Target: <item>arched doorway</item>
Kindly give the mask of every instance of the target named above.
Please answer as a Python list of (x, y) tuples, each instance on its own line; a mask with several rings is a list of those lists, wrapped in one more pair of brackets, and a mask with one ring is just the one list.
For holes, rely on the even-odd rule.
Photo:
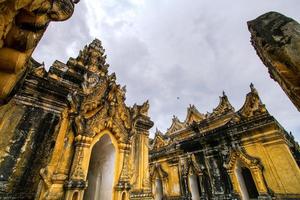
[(99, 140), (93, 147), (90, 159), (88, 175), (88, 187), (84, 195), (84, 200), (101, 200), (103, 199), (108, 200), (112, 200), (114, 179), (115, 159), (116, 150), (109, 135), (105, 134)]
[(256, 187), (255, 183), (250, 170), (246, 167), (239, 161), (238, 160), (236, 167), (236, 172), (239, 185), (241, 192), (242, 199), (245, 200), (257, 199), (259, 195), (258, 191)]

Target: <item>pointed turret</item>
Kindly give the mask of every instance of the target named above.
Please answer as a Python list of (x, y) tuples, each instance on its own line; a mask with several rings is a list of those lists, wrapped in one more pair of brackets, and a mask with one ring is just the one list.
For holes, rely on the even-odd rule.
[(158, 149), (166, 145), (168, 143), (164, 140), (163, 135), (163, 134), (157, 127), (155, 133), (155, 134), (152, 145), (150, 146), (151, 150), (154, 149)]
[(241, 109), (237, 112), (241, 117), (251, 117), (257, 114), (259, 114), (268, 113), (268, 112), (261, 100), (259, 96), (257, 91), (252, 83), (251, 82), (250, 87), (251, 91), (246, 95), (246, 99), (244, 104)]
[(218, 97), (220, 98), (219, 104), (215, 109), (214, 108), (212, 113), (208, 113), (207, 116), (207, 118), (212, 118), (228, 114), (229, 113), (234, 113), (235, 109), (234, 108), (229, 101), (227, 96), (223, 90), (222, 96)]
[(70, 58), (66, 64), (59, 61), (55, 61), (49, 71), (48, 77), (52, 79), (58, 80), (63, 83), (70, 85), (75, 88), (81, 87), (84, 94), (89, 94), (93, 92), (92, 88), (99, 83), (101, 78), (107, 76), (109, 66), (106, 62), (106, 57), (104, 48), (103, 48), (100, 40), (96, 39), (88, 45), (83, 48), (83, 50), (80, 50), (79, 55), (75, 58)]
[(185, 128), (185, 124), (178, 119), (179, 118), (174, 115), (173, 116), (172, 123), (169, 129), (167, 130), (166, 135), (170, 135), (175, 132), (184, 128)]
[(78, 65), (84, 66), (87, 69), (92, 72), (99, 74), (103, 76), (107, 74), (109, 65), (106, 63), (106, 59), (105, 50), (102, 45), (101, 41), (97, 39), (95, 39), (89, 45), (84, 47), (84, 49), (79, 52), (79, 54), (76, 59)]
[(158, 135), (162, 136), (163, 134), (156, 126), (155, 135), (155, 136)]
[(187, 114), (186, 118), (184, 122), (185, 125), (189, 125), (193, 123), (194, 122), (199, 122), (203, 120), (204, 118), (205, 120), (205, 115), (199, 112), (197, 108), (193, 105), (190, 104), (188, 108), (187, 109)]

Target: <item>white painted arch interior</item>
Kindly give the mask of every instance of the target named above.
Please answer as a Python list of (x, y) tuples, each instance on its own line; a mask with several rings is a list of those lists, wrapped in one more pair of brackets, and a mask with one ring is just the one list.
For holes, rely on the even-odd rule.
[(93, 147), (91, 154), (89, 166), (88, 177), (87, 176), (88, 182), (88, 187), (84, 194), (84, 200), (112, 200), (113, 196), (114, 172), (115, 168), (115, 164), (116, 150), (109, 135), (108, 134), (104, 134)]

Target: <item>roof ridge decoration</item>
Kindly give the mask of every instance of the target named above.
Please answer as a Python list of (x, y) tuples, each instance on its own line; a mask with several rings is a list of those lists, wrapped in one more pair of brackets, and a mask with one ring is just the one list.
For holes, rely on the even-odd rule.
[(230, 113), (234, 113), (235, 111), (234, 107), (233, 107), (229, 101), (227, 96), (223, 90), (222, 96), (219, 97), (220, 99), (218, 106), (215, 108), (214, 108), (212, 113), (207, 113), (206, 116), (208, 118), (213, 118), (217, 117)]
[(170, 135), (175, 132), (179, 130), (181, 130), (187, 126), (182, 122), (179, 120), (177, 116), (173, 115), (171, 127), (170, 125), (170, 128), (167, 129), (166, 135)]
[(187, 109), (187, 115), (185, 121), (183, 123), (187, 126), (193, 123), (194, 122), (199, 122), (203, 120), (204, 118), (205, 120), (205, 115), (199, 112), (195, 105), (191, 105), (191, 103)]
[(163, 133), (159, 130), (156, 128), (155, 136), (153, 142), (151, 146), (151, 150), (154, 149), (158, 149), (162, 147), (167, 145), (167, 143), (164, 139), (163, 137)]
[(236, 113), (242, 117), (246, 118), (251, 117), (257, 114), (259, 114), (268, 113), (268, 112), (265, 106), (262, 102), (259, 96), (257, 91), (252, 83), (251, 82), (250, 87), (251, 91), (246, 95), (246, 99), (244, 104), (240, 110)]

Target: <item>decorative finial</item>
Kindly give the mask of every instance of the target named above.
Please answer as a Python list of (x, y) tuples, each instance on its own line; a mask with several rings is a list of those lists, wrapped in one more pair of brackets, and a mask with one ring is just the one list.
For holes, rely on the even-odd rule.
[(251, 81), (250, 86), (251, 90), (252, 90), (256, 89), (254, 87), (254, 85)]
[(226, 96), (224, 89), (222, 92), (223, 97)]
[(126, 86), (125, 84), (122, 88), (123, 92), (126, 93), (127, 91)]
[(156, 128), (155, 135), (157, 135), (159, 131), (157, 127)]

